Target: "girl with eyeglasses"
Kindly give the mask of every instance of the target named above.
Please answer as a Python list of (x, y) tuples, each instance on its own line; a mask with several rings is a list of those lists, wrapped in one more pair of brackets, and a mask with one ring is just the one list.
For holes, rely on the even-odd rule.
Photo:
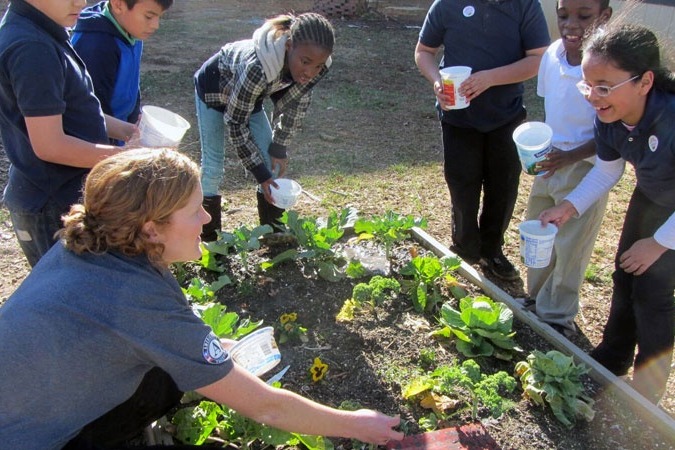
[(542, 212), (539, 217), (543, 224), (551, 222), (561, 226), (571, 218), (582, 214), (598, 198), (613, 187), (622, 176), (627, 161), (634, 166), (637, 182), (628, 207), (615, 259), (614, 286), (610, 312), (601, 343), (590, 354), (615, 375), (622, 376), (633, 366), (633, 387), (651, 401), (657, 404), (666, 388), (672, 358), (675, 328), (675, 130), (675, 74), (661, 63), (659, 43), (655, 34), (645, 27), (620, 21), (598, 30), (586, 41), (583, 51), (582, 68), (584, 81), (577, 86), (596, 111), (595, 134), (597, 149), (596, 165), (573, 191), (558, 205)]

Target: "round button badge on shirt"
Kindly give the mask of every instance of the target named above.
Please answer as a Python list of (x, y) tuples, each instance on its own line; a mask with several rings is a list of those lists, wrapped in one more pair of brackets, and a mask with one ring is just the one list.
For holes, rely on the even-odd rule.
[(470, 6), (466, 6), (463, 10), (463, 13), (464, 17), (471, 17), (475, 14), (475, 10), (474, 6), (468, 5)]
[(659, 141), (657, 136), (653, 135), (651, 135), (648, 139), (648, 143), (649, 149), (653, 152), (655, 152), (658, 147)]

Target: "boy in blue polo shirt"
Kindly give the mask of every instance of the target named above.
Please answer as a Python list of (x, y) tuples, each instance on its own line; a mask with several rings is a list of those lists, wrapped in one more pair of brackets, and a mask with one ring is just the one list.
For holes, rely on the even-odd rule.
[[(421, 73), (433, 86), (441, 123), (444, 154), (444, 173), (451, 199), (452, 231), (452, 250), (468, 263), (479, 264), (496, 277), (506, 280), (516, 280), (521, 276), (503, 252), (504, 235), (511, 220), (517, 197), (521, 167), (511, 133), (527, 118), (523, 103), (524, 81), (536, 76), (541, 58), (550, 42), (547, 25), (539, 0), (496, 0), (484, 1), (462, 0), (451, 1), (435, 0), (427, 13), (415, 51), (415, 61)], [(470, 66), (473, 72), (459, 87), (458, 92), (471, 104), (463, 109), (450, 109), (450, 96), (444, 94), (439, 69), (453, 66)], [(437, 55), (440, 51), (444, 54), (439, 65)]]
[(160, 18), (172, 4), (174, 0), (106, 0), (84, 9), (75, 27), (71, 40), (73, 46), (86, 65), (94, 84), (94, 91), (105, 113), (130, 123), (137, 123), (140, 112), (140, 66), (143, 47), (143, 40), (151, 36), (159, 27)]
[(134, 125), (104, 115), (94, 94), (91, 81), (83, 63), (70, 45), (66, 28), (73, 26), (86, 2), (82, 0), (59, 1), (41, 0), (12, 0), (0, 24), (0, 130), (4, 147), (10, 162), (9, 179), (4, 191), (3, 202), (8, 209), (14, 230), (20, 245), (32, 267), (54, 243), (54, 235), (61, 227), (61, 216), (69, 211), (71, 205), (78, 202), (83, 181), (90, 167), (123, 148), (107, 145), (109, 137), (125, 141), (138, 132)]

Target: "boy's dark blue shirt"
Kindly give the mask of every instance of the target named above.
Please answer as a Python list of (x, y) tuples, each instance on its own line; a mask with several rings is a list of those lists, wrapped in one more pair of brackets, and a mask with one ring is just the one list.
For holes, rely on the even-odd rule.
[(39, 212), (49, 200), (66, 209), (79, 200), (83, 181), (88, 169), (46, 162), (37, 157), (30, 143), (24, 118), (61, 115), (65, 134), (93, 143), (107, 143), (105, 120), (98, 101), (93, 93), (93, 86), (83, 63), (69, 43), (67, 31), (31, 5), (21, 0), (13, 0), (0, 24), (0, 128), (4, 147), (10, 162), (9, 180), (4, 193), (4, 203), (12, 210), (27, 213)]
[[(436, 0), (431, 6), (418, 38), (422, 44), (432, 48), (444, 47), (444, 55), (439, 66), (444, 67), (463, 65), (472, 67), (473, 73), (514, 63), (525, 57), (525, 51), (549, 46), (550, 39), (544, 14), (538, 0), (510, 0), (506, 1), (470, 0)], [(442, 120), (454, 126), (465, 128), (474, 128), (482, 132), (494, 130), (515, 119), (522, 109), (524, 88), (523, 82), (504, 85), (493, 86), (472, 100), (468, 108), (442, 112)]]
[(136, 123), (140, 113), (140, 68), (143, 46), (143, 42), (123, 35), (106, 14), (107, 0), (86, 8), (81, 14), (71, 38), (73, 46), (86, 65), (94, 84), (94, 90), (104, 112), (125, 122)]

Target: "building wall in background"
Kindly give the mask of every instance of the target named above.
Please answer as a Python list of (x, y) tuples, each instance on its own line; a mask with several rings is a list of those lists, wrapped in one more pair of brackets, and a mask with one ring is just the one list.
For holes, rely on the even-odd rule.
[[(662, 41), (662, 46), (673, 48), (675, 45), (675, 0), (646, 0), (632, 11), (630, 17), (634, 20), (647, 26), (654, 31), (658, 33), (659, 37)], [(557, 39), (559, 35), (557, 26), (555, 9), (556, 5), (556, 0), (540, 0), (551, 32), (552, 39)], [(627, 2), (623, 0), (611, 0), (610, 5), (614, 11), (614, 17), (621, 13)]]

